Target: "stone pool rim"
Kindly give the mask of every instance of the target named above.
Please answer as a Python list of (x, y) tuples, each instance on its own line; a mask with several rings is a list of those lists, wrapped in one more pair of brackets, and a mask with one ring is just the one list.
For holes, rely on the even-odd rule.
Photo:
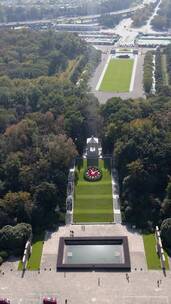
[[(105, 237), (60, 237), (59, 242), (58, 252), (57, 263), (57, 271), (99, 271), (97, 270), (106, 271), (130, 271), (131, 269), (130, 256), (129, 249), (128, 240), (127, 236), (119, 236), (113, 237), (107, 236)], [(105, 245), (110, 244), (122, 244), (123, 246), (124, 258), (124, 262), (123, 263), (119, 263), (93, 264), (69, 264), (63, 263), (63, 257), (65, 244), (74, 245), (79, 245), (83, 244), (83, 241), (85, 245), (92, 243), (91, 244), (95, 245), (100, 243)]]

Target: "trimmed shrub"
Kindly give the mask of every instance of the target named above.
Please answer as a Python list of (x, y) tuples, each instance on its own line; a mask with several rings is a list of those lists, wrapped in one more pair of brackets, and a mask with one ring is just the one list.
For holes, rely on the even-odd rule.
[(144, 88), (145, 92), (149, 94), (151, 90), (152, 85), (152, 81), (153, 65), (153, 55), (151, 51), (148, 51), (145, 56), (144, 63)]
[(171, 218), (169, 218), (165, 219), (162, 223), (161, 228), (161, 237), (164, 243), (164, 245), (170, 249), (171, 249)]
[(4, 260), (3, 259), (0, 255), (0, 266), (2, 264)]
[(4, 251), (0, 251), (0, 257), (4, 259), (7, 259), (9, 255), (8, 252)]
[(2, 250), (3, 251), (7, 251), (13, 253), (13, 254), (17, 252), (17, 255), (23, 252), (23, 249), (27, 240), (30, 238), (32, 231), (31, 225), (30, 224), (20, 223), (13, 227), (8, 225), (3, 227), (0, 231), (0, 247)]

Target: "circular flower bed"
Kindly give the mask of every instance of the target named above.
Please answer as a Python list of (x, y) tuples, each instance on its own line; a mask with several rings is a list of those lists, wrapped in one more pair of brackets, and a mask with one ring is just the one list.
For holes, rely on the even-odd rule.
[(87, 167), (89, 168), (85, 171), (84, 176), (84, 178), (88, 181), (97, 181), (101, 179), (102, 177), (102, 171), (96, 167)]

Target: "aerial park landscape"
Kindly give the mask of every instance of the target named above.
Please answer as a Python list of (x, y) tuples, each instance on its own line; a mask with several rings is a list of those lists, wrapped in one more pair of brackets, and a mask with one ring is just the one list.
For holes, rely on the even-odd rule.
[(171, 278), (171, 155), (170, 147), (171, 71), (171, 36), (168, 29), (171, 24), (171, 6), (169, 0), (148, 0), (142, 1), (126, 0), (125, 4), (117, 0), (106, 0), (105, 5), (97, 0), (93, 6), (88, 0), (79, 2), (63, 0), (59, 3), (32, 1), (28, 0), (26, 4), (2, 0), (0, 11), (0, 43), (2, 49), (0, 53), (0, 230), (0, 304), (89, 304), (93, 303), (106, 304), (171, 304), (170, 282)]

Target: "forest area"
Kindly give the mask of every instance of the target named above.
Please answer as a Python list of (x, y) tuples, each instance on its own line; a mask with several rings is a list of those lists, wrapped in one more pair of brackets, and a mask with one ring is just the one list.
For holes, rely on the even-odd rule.
[[(90, 134), (88, 121), (92, 104), (96, 105), (97, 101), (87, 90), (86, 78), (100, 59), (100, 53), (89, 46), (73, 34), (47, 32), (43, 33), (22, 31), (17, 32), (11, 31), (3, 31), (0, 36), (2, 46), (0, 57), (1, 62), (0, 67), (0, 175), (0, 248), (10, 254), (21, 254), (25, 242), (32, 230), (56, 227), (60, 223), (64, 223), (65, 215), (65, 204), (68, 170), (74, 159), (82, 151), (85, 140)], [(70, 62), (76, 61), (70, 77), (63, 77)], [(85, 77), (80, 86), (75, 84), (78, 77)], [(16, 240), (15, 253), (13, 244)], [(82, 71), (87, 72), (81, 76)]]
[(142, 8), (133, 13), (131, 17), (133, 21), (132, 26), (135, 27), (140, 27), (146, 24), (148, 20), (151, 16), (153, 14), (154, 10), (157, 5), (159, 1), (160, 0), (157, 0), (157, 1), (147, 4)]
[(156, 70), (155, 74), (156, 82), (156, 86), (157, 94), (161, 96), (171, 96), (171, 46), (169, 45), (166, 47), (162, 48), (158, 48), (158, 49), (155, 54), (156, 56)]
[(120, 195), (122, 206), (122, 216), (124, 221), (133, 224), (142, 229), (152, 231), (156, 224), (161, 225), (162, 221), (167, 218), (171, 218), (171, 125), (171, 98), (167, 96), (158, 96), (154, 97), (150, 97), (146, 100), (128, 100), (124, 102), (119, 98), (113, 98), (101, 107), (101, 114), (103, 118), (103, 145), (105, 153), (114, 153), (115, 162), (119, 175)]
[(170, 0), (163, 0), (160, 6), (160, 8), (157, 15), (153, 18), (152, 23), (153, 28), (157, 31), (163, 31), (167, 30), (171, 28), (171, 4)]

